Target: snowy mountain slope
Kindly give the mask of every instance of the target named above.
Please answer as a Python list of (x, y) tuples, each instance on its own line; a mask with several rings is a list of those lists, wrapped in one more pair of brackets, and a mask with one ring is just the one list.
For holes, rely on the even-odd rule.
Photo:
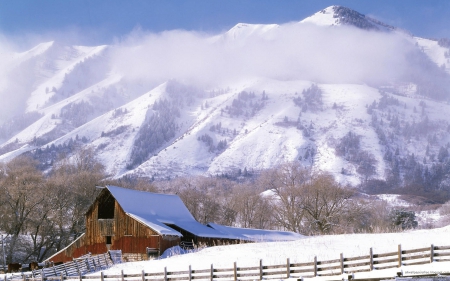
[(27, 51), (19, 53), (14, 54), (13, 57), (13, 61), (15, 66), (16, 66), (32, 58), (42, 54), (49, 50), (53, 45), (54, 43), (53, 41), (49, 41), (51, 42), (42, 43)]
[(89, 141), (89, 146), (96, 149), (97, 157), (105, 166), (109, 174), (119, 174), (124, 171), (128, 162), (130, 151), (133, 146), (134, 139), (145, 119), (147, 110), (159, 99), (164, 95), (165, 85), (161, 85), (138, 98), (120, 107), (106, 113), (83, 125), (49, 144), (50, 145), (60, 145), (66, 143), (72, 139), (86, 137)]
[[(437, 41), (435, 40), (426, 39), (418, 37), (414, 37), (414, 38), (418, 45), (428, 56), (437, 66), (445, 68), (445, 69), (449, 74), (450, 72), (450, 49), (440, 46), (439, 45)], [(446, 53), (447, 51), (447, 56), (445, 55)]]
[(62, 121), (55, 117), (59, 115), (62, 108), (72, 103), (76, 103), (88, 98), (89, 96), (94, 95), (99, 93), (97, 92), (93, 92), (94, 89), (100, 87), (106, 87), (119, 81), (121, 77), (113, 76), (109, 78), (70, 97), (64, 100), (38, 111), (45, 115), (41, 118), (25, 129), (3, 144), (3, 146), (17, 141), (19, 144), (31, 142), (34, 138), (38, 138), (52, 131), (60, 125)]
[(318, 12), (311, 16), (306, 18), (301, 21), (303, 23), (309, 23), (321, 26), (330, 26), (339, 24), (339, 20), (338, 19), (334, 17), (335, 12), (334, 11), (334, 7), (336, 6), (330, 6), (323, 10)]
[[(340, 72), (366, 73), (363, 67), (373, 63), (370, 59), (378, 50), (359, 50), (345, 44), (334, 50), (326, 38), (318, 45), (307, 45), (313, 49), (329, 43), (322, 51), (332, 53), (323, 57), (297, 42), (295, 51), (280, 59), (273, 51), (262, 58), (274, 61), (272, 65), (257, 64), (257, 69), (284, 66), (273, 74), (269, 71), (251, 73), (217, 82), (195, 84), (185, 79), (160, 81), (157, 87), (151, 74), (164, 67), (164, 60), (143, 70), (139, 79), (131, 75), (112, 59), (119, 46), (64, 46), (55, 42), (43, 43), (28, 51), (16, 55), (8, 62), (12, 68), (0, 73), (2, 78), (20, 73), (25, 82), (12, 80), (0, 87), (2, 97), (16, 89), (20, 99), (19, 114), (0, 119), (0, 161), (7, 161), (25, 152), (40, 161), (45, 169), (49, 169), (59, 153), (70, 154), (79, 146), (92, 148), (111, 176), (135, 175), (160, 178), (192, 174), (212, 175), (245, 169), (254, 170), (269, 168), (287, 161), (300, 161), (303, 165), (330, 172), (341, 182), (355, 185), (370, 178), (385, 179), (392, 170), (402, 177), (431, 170), (447, 161), (446, 150), (450, 141), (449, 118), (441, 112), (449, 111), (447, 85), (449, 77), (439, 67), (449, 67), (446, 49), (435, 41), (413, 37), (397, 29), (344, 7), (331, 6), (301, 21), (289, 24), (286, 30), (283, 25), (238, 24), (227, 32), (208, 38), (207, 43), (216, 46), (225, 45), (230, 48), (205, 48), (205, 50), (238, 50), (247, 46), (251, 48), (260, 44), (303, 35), (285, 36), (284, 31), (303, 31), (302, 26), (315, 25), (306, 29), (312, 36), (317, 31), (323, 36), (344, 36), (357, 30), (357, 40), (352, 43), (358, 45), (361, 35), (394, 34), (377, 39), (390, 40), (398, 33), (402, 44), (389, 43), (380, 47), (406, 47), (403, 53), (399, 50), (395, 55), (406, 57), (405, 68), (414, 72), (399, 75), (377, 61), (375, 66), (396, 77), (373, 80), (363, 75), (354, 82), (338, 81)], [(332, 79), (310, 78), (304, 71), (320, 66), (318, 73), (331, 72)], [(346, 52), (355, 51), (363, 53), (361, 64), (353, 63)], [(327, 33), (348, 24), (357, 28), (344, 28), (342, 33)], [(243, 64), (251, 63), (246, 52), (239, 58)], [(137, 52), (137, 61), (149, 58)], [(242, 73), (233, 65), (227, 71)], [(292, 73), (280, 73), (294, 65)], [(444, 177), (439, 179), (439, 185), (447, 185)], [(393, 56), (389, 60), (404, 62)], [(433, 76), (440, 76), (440, 80), (433, 80)], [(312, 55), (306, 62), (301, 59)], [(306, 67), (296, 67), (305, 62)]]
[[(310, 24), (324, 27), (333, 26), (348, 25), (367, 30), (388, 31), (399, 31), (398, 29), (366, 16), (348, 8), (340, 6), (330, 6), (318, 12), (313, 15), (293, 24)], [(220, 36), (214, 37), (216, 40), (227, 41), (243, 40), (250, 37), (258, 37), (267, 39), (271, 38), (273, 33), (281, 26), (277, 24), (257, 24), (239, 23)]]
[[(334, 146), (337, 139), (341, 138), (350, 130), (362, 136), (362, 148), (371, 151), (377, 158), (377, 173), (381, 176), (385, 168), (382, 159), (383, 149), (378, 143), (376, 134), (370, 126), (371, 116), (367, 114), (365, 105), (380, 97), (377, 90), (366, 86), (354, 85), (318, 85), (323, 91), (323, 104), (320, 110), (305, 113), (292, 101), (304, 90), (311, 86), (312, 82), (302, 81), (280, 81), (264, 79), (258, 79), (249, 85), (223, 96), (217, 101), (211, 99), (207, 102), (211, 104), (207, 119), (198, 113), (198, 121), (193, 125), (195, 128), (144, 163), (133, 172), (142, 175), (151, 175), (170, 171), (170, 175), (203, 174), (219, 174), (225, 171), (231, 171), (245, 168), (258, 170), (272, 167), (285, 162), (299, 160), (306, 166), (313, 165), (316, 169), (330, 171), (342, 181), (356, 184), (358, 179), (355, 167), (336, 155)], [(259, 99), (263, 91), (269, 96), (262, 109), (253, 116), (236, 118), (223, 113), (241, 91), (254, 92)], [(205, 134), (211, 135), (214, 145), (223, 140), (227, 140), (228, 148), (223, 151), (213, 151), (198, 138)], [(211, 131), (211, 126), (221, 123), (221, 132)], [(311, 127), (307, 136), (298, 126)], [(348, 170), (347, 176), (341, 174), (342, 168)], [(333, 104), (338, 105), (334, 110)]]
[(51, 76), (41, 84), (36, 86), (36, 90), (32, 92), (27, 102), (27, 106), (26, 111), (31, 111), (43, 108), (49, 101), (62, 87), (68, 74), (74, 70), (76, 66), (81, 64), (88, 60), (94, 56), (99, 56), (106, 50), (107, 46), (85, 47), (81, 46), (68, 47), (54, 46), (60, 49), (53, 52), (59, 55), (53, 59), (52, 64), (47, 66), (47, 70), (51, 69), (47, 75)]
[(223, 41), (240, 40), (254, 36), (256, 37), (267, 36), (267, 34), (277, 29), (280, 26), (277, 24), (257, 24), (239, 23), (233, 27), (229, 30), (215, 39), (219, 41), (219, 37)]
[(386, 31), (394, 31), (399, 29), (379, 21), (370, 17), (368, 17), (353, 10), (342, 6), (330, 6), (301, 21), (301, 23), (309, 23), (321, 26), (346, 25), (350, 25), (359, 28), (367, 30)]
[(0, 103), (0, 122), (4, 121), (11, 115), (16, 114), (17, 111), (21, 111), (38, 78), (42, 72), (37, 70), (40, 58), (52, 47), (53, 42), (48, 42), (46, 43), (42, 43), (27, 51), (23, 52), (9, 52), (2, 55), (2, 64), (0, 68), (0, 98), (11, 102), (12, 104)]

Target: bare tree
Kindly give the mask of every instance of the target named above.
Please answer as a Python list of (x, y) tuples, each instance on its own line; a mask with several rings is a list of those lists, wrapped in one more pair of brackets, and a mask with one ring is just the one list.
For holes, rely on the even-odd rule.
[(352, 198), (355, 193), (351, 188), (344, 187), (337, 183), (332, 175), (325, 173), (313, 173), (310, 169), (302, 167), (298, 162), (286, 163), (274, 169), (263, 172), (260, 180), (265, 187), (273, 192), (272, 202), (274, 211), (274, 217), (279, 226), (287, 230), (307, 234), (324, 234), (336, 232), (345, 232), (345, 228), (357, 221), (358, 216), (363, 213), (363, 207), (356, 198)]
[(355, 210), (355, 204), (349, 199), (354, 195), (354, 191), (348, 188), (343, 187), (335, 181), (334, 177), (329, 174), (323, 173), (318, 173), (313, 175), (309, 181), (303, 186), (300, 208), (306, 213), (305, 217), (311, 232), (316, 232), (320, 234), (325, 234), (332, 233), (334, 229), (341, 225), (346, 223), (346, 221)]
[(0, 175), (0, 198), (2, 198), (2, 214), (1, 227), (10, 237), (10, 242), (7, 255), (7, 261), (12, 262), (13, 255), (19, 245), (20, 234), (26, 230), (26, 226), (33, 220), (33, 216), (40, 214), (40, 207), (44, 202), (46, 198), (46, 194), (43, 188), (44, 184), (42, 173), (36, 169), (37, 163), (28, 158), (20, 155), (8, 163), (3, 165)]
[(266, 189), (274, 191), (274, 195), (272, 199), (274, 214), (274, 218), (279, 226), (287, 230), (300, 233), (304, 231), (304, 227), (305, 211), (301, 208), (302, 196), (302, 189), (311, 176), (310, 170), (303, 168), (297, 163), (286, 163), (275, 169), (265, 171), (261, 176), (261, 180)]
[(251, 228), (270, 228), (272, 219), (272, 210), (267, 198), (261, 195), (262, 191), (257, 185), (251, 183), (246, 183), (242, 184), (238, 184), (232, 189), (233, 207), (238, 217), (238, 223), (240, 227)]
[(53, 215), (53, 219), (56, 223), (60, 239), (56, 244), (57, 251), (65, 246), (71, 241), (81, 235), (85, 230), (85, 213), (95, 199), (98, 193), (96, 186), (101, 184), (105, 177), (104, 168), (95, 158), (92, 149), (79, 149), (73, 157), (61, 160), (54, 168), (48, 182), (53, 191), (53, 202), (54, 206)]

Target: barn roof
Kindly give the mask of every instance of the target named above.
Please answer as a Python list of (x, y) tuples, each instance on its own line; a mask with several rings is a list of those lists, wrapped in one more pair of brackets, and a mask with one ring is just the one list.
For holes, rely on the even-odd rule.
[(166, 224), (175, 225), (199, 237), (214, 238), (223, 238), (236, 239), (230, 235), (221, 232), (197, 222), (182, 201), (179, 196), (175, 195), (161, 194), (128, 189), (110, 185), (105, 187), (107, 188), (127, 215), (146, 225), (162, 235), (168, 235), (181, 236), (183, 235)]
[(235, 237), (235, 239), (243, 240), (247, 241), (264, 242), (283, 241), (296, 240), (306, 237), (302, 235), (294, 232), (285, 231), (265, 230), (260, 229), (240, 228), (226, 226), (213, 223), (209, 223), (208, 226), (209, 226), (223, 234)]

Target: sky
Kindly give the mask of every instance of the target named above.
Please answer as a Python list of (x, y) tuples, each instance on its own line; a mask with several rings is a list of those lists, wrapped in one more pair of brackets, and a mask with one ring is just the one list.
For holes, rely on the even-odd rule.
[(135, 29), (140, 29), (150, 32), (158, 32), (175, 29), (192, 30), (209, 33), (218, 33), (229, 29), (238, 23), (284, 23), (301, 20), (331, 5), (342, 5), (390, 24), (408, 30), (418, 36), (430, 38), (450, 37), (450, 0), (432, 0), (428, 1), (416, 0), (379, 0), (375, 1), (361, 0), (225, 0), (97, 0), (0, 0), (0, 36), (12, 38), (19, 44), (34, 44), (38, 40), (51, 40), (61, 34), (68, 35), (69, 43), (90, 45), (109, 44), (121, 39)]

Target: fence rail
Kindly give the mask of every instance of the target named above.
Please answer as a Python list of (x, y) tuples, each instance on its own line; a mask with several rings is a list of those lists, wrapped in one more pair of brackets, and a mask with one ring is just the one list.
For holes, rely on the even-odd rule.
[[(114, 263), (112, 258), (110, 254), (105, 253), (100, 255), (91, 256), (90, 254), (73, 260), (73, 261), (65, 263), (31, 271), (29, 274), (24, 273), (18, 274), (11, 274), (8, 279), (6, 274), (4, 280), (4, 281), (11, 280), (38, 281), (51, 280), (55, 279), (61, 280), (70, 276), (82, 276), (86, 274), (96, 272), (110, 268)], [(117, 257), (116, 262), (117, 264)]]
[[(211, 264), (210, 269), (197, 269), (193, 270), (190, 265), (188, 270), (168, 271), (166, 266), (163, 272), (157, 272), (147, 273), (143, 271), (139, 273), (129, 274), (109, 274), (105, 275), (103, 271), (98, 276), (85, 276), (86, 272), (89, 272), (89, 262), (82, 268), (78, 265), (76, 271), (72, 268), (69, 272), (67, 263), (63, 271), (59, 265), (59, 271), (55, 270), (54, 274), (50, 276), (43, 274), (30, 276), (22, 275), (23, 281), (66, 280), (72, 280), (81, 281), (86, 280), (115, 281), (171, 281), (186, 280), (190, 281), (199, 279), (204, 280), (232, 280), (236, 281), (241, 280), (303, 278), (309, 278), (321, 276), (333, 276), (345, 274), (350, 274), (375, 270), (436, 262), (446, 262), (450, 261), (450, 246), (432, 246), (424, 248), (404, 250), (399, 244), (396, 252), (374, 254), (371, 247), (368, 255), (353, 257), (346, 257), (341, 253), (338, 259), (318, 261), (316, 256), (312, 262), (296, 263), (291, 263), (289, 258), (282, 265), (263, 265), (262, 259), (257, 266), (238, 267), (236, 261), (230, 268), (216, 268)], [(95, 267), (94, 258), (92, 262)], [(72, 262), (77, 265), (77, 261)]]

